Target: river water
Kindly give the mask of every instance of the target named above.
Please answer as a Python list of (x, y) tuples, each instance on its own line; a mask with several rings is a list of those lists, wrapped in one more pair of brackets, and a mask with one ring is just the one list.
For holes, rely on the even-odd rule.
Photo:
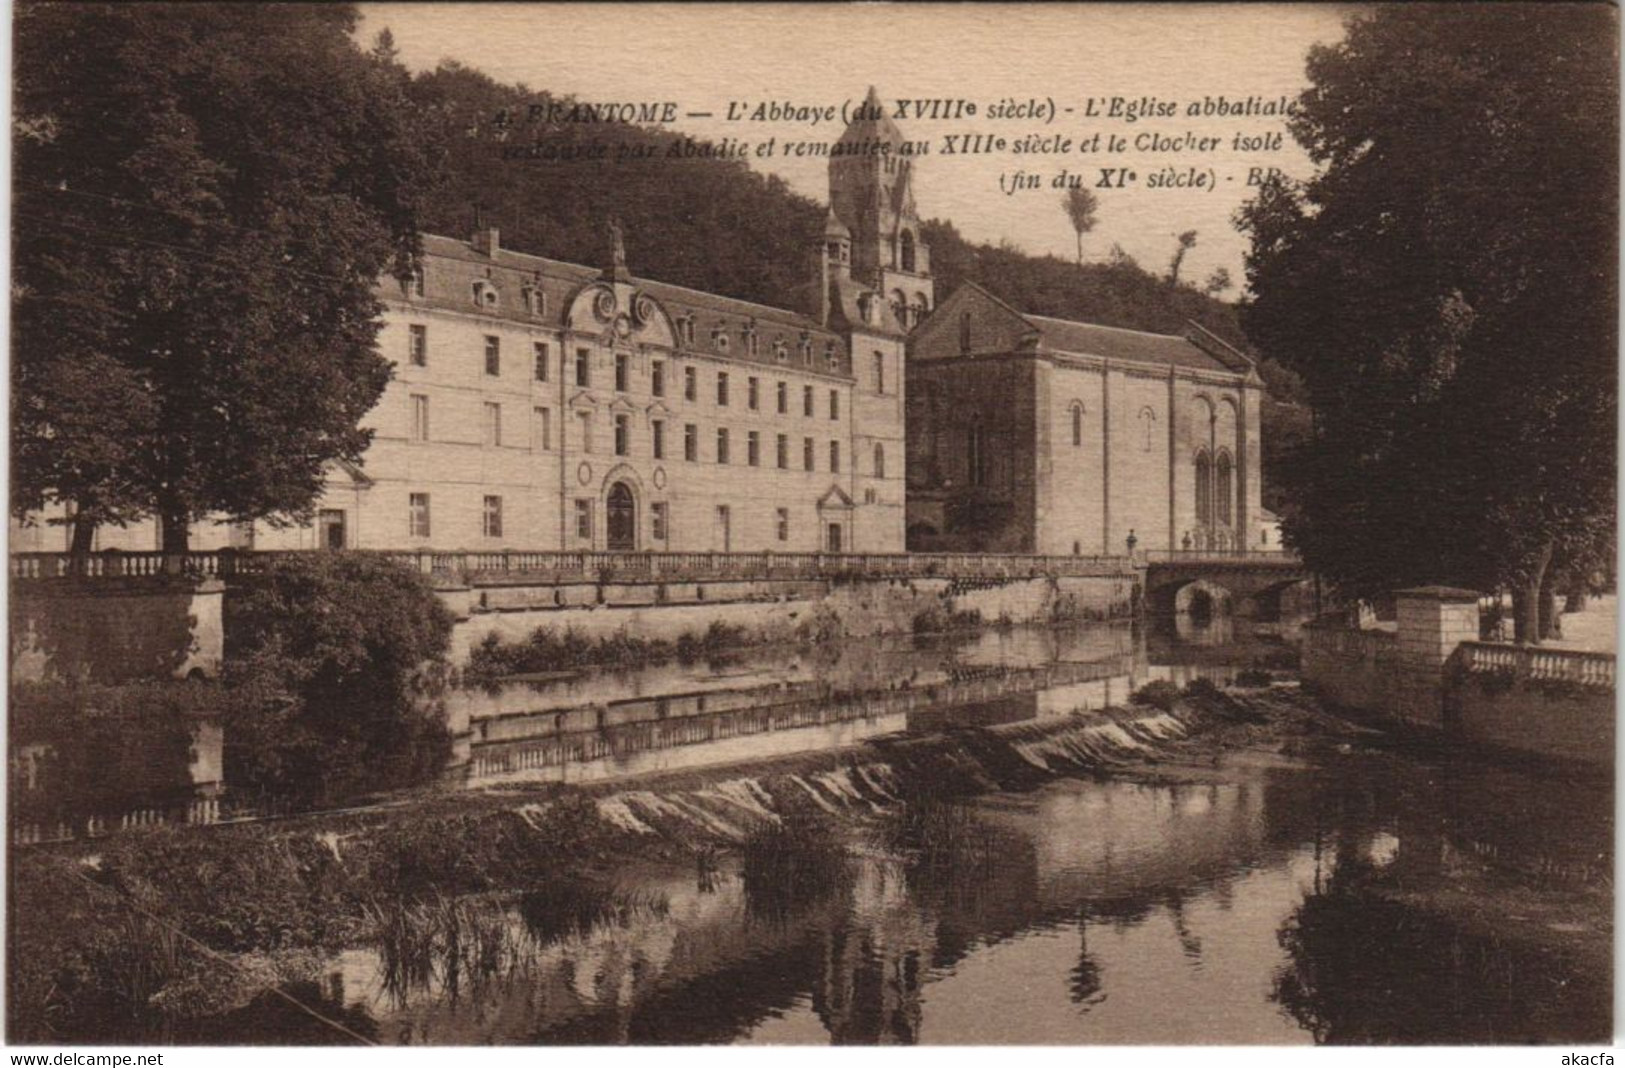
[[(1028, 793), (996, 793), (949, 805), (914, 823), (938, 830), (912, 839), (906, 813), (881, 817), (843, 842), (831, 877), (805, 889), (781, 885), (740, 859), (615, 872), (616, 906), (561, 924), (558, 905), (520, 894), (464, 902), (463, 923), (488, 952), (417, 961), (393, 943), (342, 952), (287, 993), (360, 1035), (383, 1044), (779, 1043), (836, 1044), (1268, 1043), (1604, 1041), (1611, 1030), (1608, 974), (1581, 967), (1571, 950), (1576, 937), (1607, 946), (1613, 825), (1611, 787), (1508, 767), (1335, 745), (1283, 756), (1246, 752), (1174, 773), (1184, 781), (1060, 780)], [(621, 774), (756, 759), (888, 733), (1048, 716), (1118, 702), (1151, 678), (1224, 677), (1271, 654), (1226, 632), (1142, 637), (1123, 629), (1095, 628), (1071, 632), (1005, 632), (961, 640), (890, 645), (512, 685), (468, 697), (469, 744), (463, 774), (469, 784), (606, 779)], [(339, 1042), (331, 1028), (271, 997), (224, 1017), (174, 1025), (171, 1042)], [(1439, 903), (1486, 892), (1578, 906), (1516, 932)]]

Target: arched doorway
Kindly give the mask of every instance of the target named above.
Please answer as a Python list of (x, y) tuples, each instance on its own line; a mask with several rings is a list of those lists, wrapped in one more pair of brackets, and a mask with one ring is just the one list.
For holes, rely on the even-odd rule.
[(624, 482), (616, 482), (609, 489), (606, 505), (607, 529), (607, 548), (611, 551), (633, 551), (637, 548), (636, 529), (636, 507), (633, 493)]

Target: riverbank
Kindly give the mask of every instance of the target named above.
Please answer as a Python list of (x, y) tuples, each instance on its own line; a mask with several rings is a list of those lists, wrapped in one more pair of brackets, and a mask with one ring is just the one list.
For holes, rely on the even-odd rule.
[(888, 849), (937, 850), (957, 864), (973, 863), (980, 847), (957, 816), (959, 798), (1024, 793), (1071, 776), (1196, 783), (1221, 781), (1232, 760), (1305, 765), (1307, 756), (1361, 749), (1376, 733), (1332, 717), (1294, 686), (1224, 692), (1196, 684), (1158, 708), (1142, 705), (1048, 719), (874, 739), (856, 746), (747, 765), (672, 773), (592, 787), (531, 786), (428, 798), (381, 809), (248, 826), (151, 831), (84, 848), (14, 853), (12, 910), (37, 919), (12, 935), (10, 1013), (13, 1039), (43, 1041), (82, 1038), (158, 1040), (180, 1021), (229, 1013), (272, 988), (314, 977), (333, 955), (354, 946), (372, 946), (399, 970), (416, 960), (443, 984), (449, 954), (476, 972), (512, 948), (490, 901), (513, 899), (535, 929), (556, 933), (667, 907), (631, 873), (656, 865), (695, 873), (702, 883), (721, 866), (744, 864), (747, 887), (814, 897), (854, 841), (881, 840)]

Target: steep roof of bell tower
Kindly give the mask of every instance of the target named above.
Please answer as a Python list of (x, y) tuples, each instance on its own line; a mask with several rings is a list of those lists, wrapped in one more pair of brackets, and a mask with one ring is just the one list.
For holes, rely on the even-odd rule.
[(895, 146), (904, 141), (901, 132), (888, 115), (875, 87), (870, 85), (863, 103), (858, 108), (837, 143), (846, 144), (855, 142), (882, 141)]

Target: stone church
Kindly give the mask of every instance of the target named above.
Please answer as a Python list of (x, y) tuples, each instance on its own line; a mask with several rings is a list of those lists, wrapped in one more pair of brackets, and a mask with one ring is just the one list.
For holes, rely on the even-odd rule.
[(1265, 530), (1260, 497), (1260, 413), (1263, 385), (1250, 358), (1193, 324), (1186, 336), (1161, 335), (1022, 313), (977, 284), (966, 284), (945, 299), (911, 335), (908, 344), (908, 543), (910, 550), (1059, 554), (1120, 554), (1135, 549), (1256, 549)]

